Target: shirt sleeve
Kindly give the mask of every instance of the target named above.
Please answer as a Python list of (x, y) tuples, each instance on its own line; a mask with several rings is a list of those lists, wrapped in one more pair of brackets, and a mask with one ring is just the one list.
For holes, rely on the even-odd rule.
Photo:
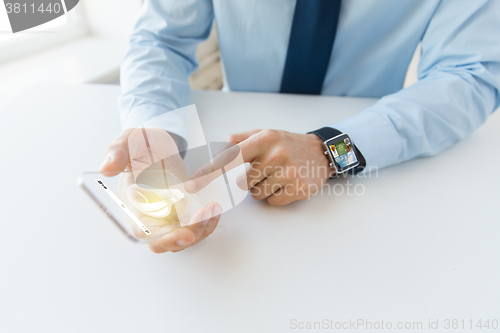
[(422, 39), (422, 54), (418, 70), (419, 81), (413, 85), (394, 94), (384, 97), (371, 107), (352, 117), (331, 126), (349, 134), (366, 159), (368, 166), (381, 168), (422, 156), (432, 156), (451, 146), (482, 125), (500, 104), (500, 0), (443, 0), (438, 7)]
[[(196, 51), (197, 45), (209, 36), (213, 20), (213, 8), (210, 0), (146, 0), (141, 10), (140, 16), (130, 37), (129, 46), (121, 66), (121, 85), (122, 93), (118, 102), (120, 110), (120, 115), (123, 128), (137, 127), (147, 122), (152, 125), (151, 120), (158, 119), (157, 126), (186, 139), (186, 133), (184, 119), (181, 113), (169, 112), (187, 105), (190, 91), (188, 79), (190, 74), (197, 68)], [(168, 117), (157, 117), (168, 113)]]

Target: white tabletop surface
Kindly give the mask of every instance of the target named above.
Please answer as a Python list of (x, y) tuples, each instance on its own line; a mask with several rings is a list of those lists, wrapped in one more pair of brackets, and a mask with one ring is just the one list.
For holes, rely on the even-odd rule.
[[(498, 145), (500, 141), (500, 115), (494, 114), (484, 126), (460, 143), (436, 157), (417, 160), (381, 170), (377, 177), (349, 180), (364, 187), (364, 195), (346, 195), (318, 196), (308, 201), (277, 208), (249, 197), (239, 206), (223, 215), (220, 227), (205, 241), (183, 252), (155, 255), (143, 246), (130, 243), (74, 182), (82, 171), (96, 171), (101, 162), (103, 149), (120, 131), (116, 103), (120, 90), (117, 86), (94, 85), (73, 86), (47, 85), (33, 87), (0, 111), (0, 149), (1, 155), (0, 218), (2, 229), (0, 245), (0, 332), (277, 332), (300, 331), (294, 324), (330, 320), (343, 323), (360, 319), (374, 323), (423, 322), (424, 332), (429, 322), (438, 320), (442, 332), (446, 319), (473, 320), (500, 319), (500, 182)], [(356, 114), (376, 100), (333, 97), (315, 97), (244, 93), (193, 92), (192, 99), (196, 104), (208, 140), (224, 140), (229, 133), (255, 128), (276, 128), (299, 132), (315, 129)], [(484, 167), (470, 171), (472, 165)]]

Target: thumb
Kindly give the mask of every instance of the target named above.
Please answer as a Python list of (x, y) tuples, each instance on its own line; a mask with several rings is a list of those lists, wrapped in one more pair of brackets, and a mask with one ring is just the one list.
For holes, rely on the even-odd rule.
[(99, 172), (104, 173), (105, 176), (113, 176), (125, 170), (129, 162), (128, 139), (129, 134), (134, 129), (127, 129), (120, 134), (105, 150), (104, 158), (103, 162), (100, 167)]
[(255, 129), (253, 130), (245, 131), (229, 135), (229, 136), (226, 141), (234, 144), (238, 144), (244, 141), (250, 137), (251, 136), (263, 130), (259, 129)]

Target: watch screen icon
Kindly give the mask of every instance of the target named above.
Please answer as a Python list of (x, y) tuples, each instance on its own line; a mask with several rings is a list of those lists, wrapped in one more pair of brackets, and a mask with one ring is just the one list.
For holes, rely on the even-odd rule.
[(339, 156), (339, 154), (338, 153), (335, 145), (330, 145), (330, 149), (333, 154), (333, 155), (335, 158)]

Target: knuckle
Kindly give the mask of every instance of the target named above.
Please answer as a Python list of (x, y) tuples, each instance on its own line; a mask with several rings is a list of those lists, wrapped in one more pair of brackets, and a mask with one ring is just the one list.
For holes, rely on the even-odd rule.
[(257, 185), (260, 183), (260, 179), (256, 178), (254, 179), (249, 179), (247, 182), (248, 188), (252, 189)]
[(258, 200), (263, 199), (261, 198), (263, 190), (259, 187), (252, 187), (250, 191), (251, 196), (255, 199)]
[(293, 195), (294, 193), (294, 188), (292, 184), (286, 184), (286, 185), (282, 187), (282, 192), (287, 195), (290, 196), (288, 195)]
[(272, 143), (276, 142), (279, 138), (280, 137), (280, 133), (276, 130), (271, 129), (267, 129), (260, 132), (261, 133), (260, 137), (263, 142), (266, 143)]
[(274, 193), (279, 196), (284, 196), (285, 194), (283, 190), (279, 190), (282, 189), (282, 188), (280, 184), (273, 184), (271, 187), (271, 192)]

